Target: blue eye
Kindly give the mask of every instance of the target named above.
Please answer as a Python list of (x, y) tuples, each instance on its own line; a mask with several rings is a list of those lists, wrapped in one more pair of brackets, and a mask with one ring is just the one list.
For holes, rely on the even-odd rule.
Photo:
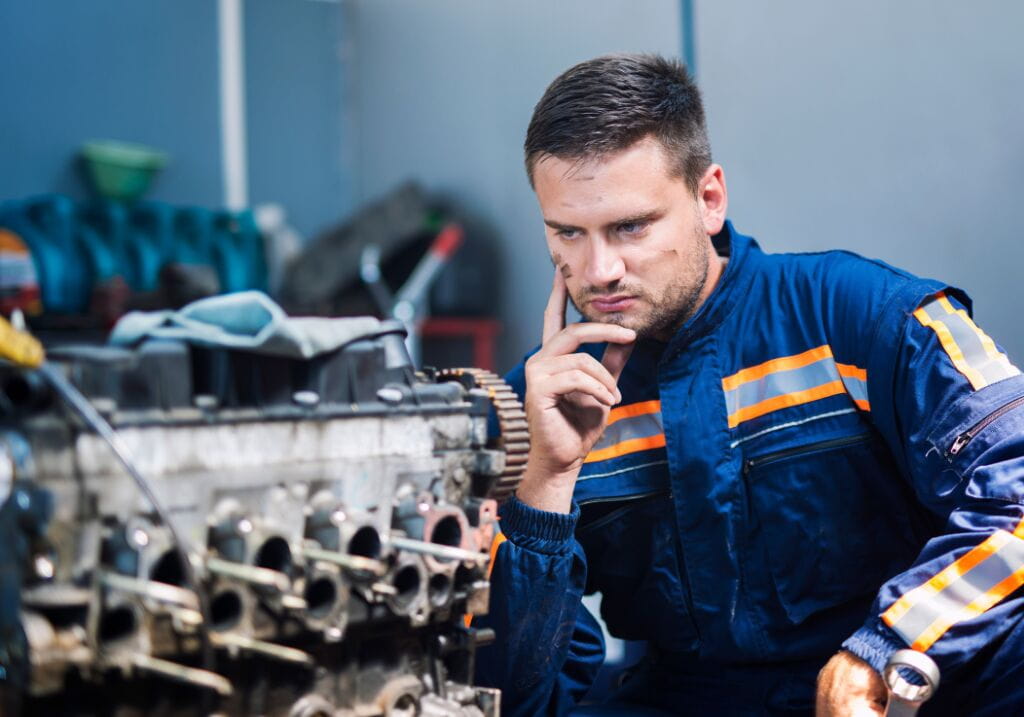
[(617, 228), (618, 232), (624, 234), (639, 234), (646, 228), (647, 224), (643, 222), (628, 222), (619, 225)]
[(556, 231), (556, 235), (564, 239), (571, 239), (575, 238), (579, 234), (578, 230), (572, 229), (564, 229)]

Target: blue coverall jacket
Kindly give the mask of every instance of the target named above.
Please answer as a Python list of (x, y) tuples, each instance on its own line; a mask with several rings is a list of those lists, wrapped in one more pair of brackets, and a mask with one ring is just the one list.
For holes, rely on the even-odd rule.
[[(576, 485), (572, 514), (543, 513), (511, 498), (500, 510), (503, 536), (493, 566), (490, 615), (476, 620), (498, 631), (496, 644), (480, 652), (479, 679), (503, 689), (504, 715), (566, 714), (587, 691), (604, 657), (602, 633), (580, 600), (585, 593), (601, 592), (601, 614), (613, 636), (647, 641), (651, 655), (608, 714), (625, 714), (624, 702), (678, 714), (810, 714), (817, 670), (842, 646), (880, 670), (892, 652), (908, 646), (928, 652), (942, 670), (944, 686), (930, 704), (931, 714), (1024, 714), (1024, 486), (1024, 379), (998, 346), (971, 321), (969, 299), (958, 290), (846, 252), (768, 255), (728, 224), (714, 242), (729, 263), (713, 294), (668, 343), (640, 341), (619, 380), (623, 402), (612, 411), (604, 434), (587, 458)], [(522, 364), (508, 376), (516, 391), (525, 395)]]

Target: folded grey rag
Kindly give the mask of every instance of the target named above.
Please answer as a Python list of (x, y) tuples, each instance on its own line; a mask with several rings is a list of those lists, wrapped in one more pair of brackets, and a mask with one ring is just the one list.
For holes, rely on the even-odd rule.
[(113, 328), (108, 341), (113, 344), (132, 344), (144, 338), (160, 338), (180, 340), (206, 346), (242, 349), (295, 358), (307, 358), (331, 351), (345, 344), (380, 331), (381, 321), (372, 317), (332, 318), (308, 317), (289, 317), (268, 295), (258, 291), (244, 291), (201, 299), (189, 304), (177, 311), (131, 312), (122, 317)]

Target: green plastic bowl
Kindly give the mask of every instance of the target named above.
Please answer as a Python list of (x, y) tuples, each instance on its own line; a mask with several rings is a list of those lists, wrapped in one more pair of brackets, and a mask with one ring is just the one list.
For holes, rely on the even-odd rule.
[(136, 199), (144, 194), (156, 172), (166, 164), (167, 157), (165, 153), (145, 146), (106, 140), (98, 140), (85, 143), (81, 151), (93, 183), (99, 194), (108, 199), (128, 201)]

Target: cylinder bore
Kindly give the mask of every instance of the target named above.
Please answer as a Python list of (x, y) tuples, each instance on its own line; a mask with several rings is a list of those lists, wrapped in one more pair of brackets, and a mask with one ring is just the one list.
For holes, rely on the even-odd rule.
[(317, 619), (321, 619), (327, 616), (334, 608), (338, 598), (338, 589), (335, 581), (327, 577), (321, 577), (309, 581), (305, 589), (303, 596), (307, 604), (307, 609), (310, 616)]
[(386, 712), (386, 717), (413, 717), (417, 714), (419, 701), (415, 695), (411, 694), (404, 694), (396, 698), (392, 706)]
[(137, 630), (138, 620), (134, 610), (128, 606), (121, 606), (103, 612), (98, 622), (98, 638), (100, 642), (105, 643), (115, 642), (129, 637)]
[(267, 539), (259, 548), (255, 557), (254, 564), (259, 567), (268, 569), (283, 573), (290, 574), (292, 566), (292, 556), (288, 541), (281, 537), (277, 536)]
[(432, 575), (428, 583), (428, 596), (431, 604), (436, 607), (442, 607), (449, 601), (452, 590), (452, 581), (447, 575), (440, 573)]
[(224, 590), (215, 595), (210, 604), (211, 628), (215, 631), (224, 631), (235, 627), (241, 619), (244, 607), (241, 596), (234, 590)]
[(375, 559), (379, 559), (382, 549), (382, 542), (379, 534), (377, 530), (371, 526), (364, 526), (355, 531), (348, 543), (348, 552), (352, 555)]
[(440, 519), (433, 527), (430, 537), (430, 542), (451, 547), (459, 547), (462, 542), (462, 529), (459, 521), (455, 516), (449, 515)]
[(407, 607), (415, 601), (419, 593), (421, 584), (421, 578), (419, 570), (413, 565), (406, 565), (398, 570), (395, 574), (392, 583), (397, 592), (393, 597), (394, 603), (401, 608)]
[(185, 583), (185, 572), (178, 552), (172, 549), (165, 551), (153, 565), (150, 571), (150, 577), (153, 581), (182, 587)]

